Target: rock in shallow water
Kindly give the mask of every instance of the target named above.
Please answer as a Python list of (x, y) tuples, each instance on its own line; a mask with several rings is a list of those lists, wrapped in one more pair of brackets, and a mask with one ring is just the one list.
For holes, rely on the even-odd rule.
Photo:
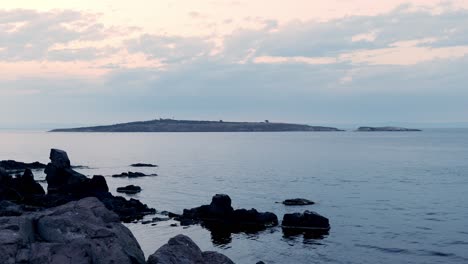
[(24, 213), (20, 216), (0, 218), (0, 263), (4, 264), (23, 263), (83, 263), (106, 264), (110, 263), (135, 264), (145, 264), (144, 256), (137, 241), (128, 229), (120, 223), (118, 216), (109, 210), (96, 198), (86, 198), (79, 201), (71, 202), (61, 206), (34, 213)]
[(198, 246), (188, 237), (183, 235), (179, 235), (170, 239), (167, 244), (164, 245), (148, 258), (147, 264), (234, 264), (234, 262), (224, 255), (219, 253), (210, 251), (202, 252)]
[(136, 164), (132, 164), (129, 166), (134, 167), (158, 167), (157, 165), (146, 163), (134, 163)]
[[(278, 219), (275, 214), (268, 212), (259, 212), (255, 209), (238, 209), (234, 210), (231, 205), (231, 200), (229, 196), (225, 194), (216, 194), (212, 199), (211, 205), (202, 205), (202, 206), (190, 209), (184, 209), (182, 216), (176, 218), (183, 223), (191, 224), (195, 221), (201, 221), (207, 227), (213, 229), (221, 228), (225, 229), (229, 229), (234, 232), (247, 230), (251, 231), (263, 229), (270, 226), (276, 226), (278, 223)], [(222, 225), (217, 227), (216, 225)]]
[(141, 187), (133, 185), (129, 185), (124, 187), (119, 187), (117, 188), (117, 192), (129, 194), (135, 194), (141, 192)]
[(287, 199), (282, 202), (284, 205), (291, 206), (298, 206), (309, 205), (316, 204), (312, 201), (307, 199), (300, 198), (296, 198), (294, 199)]
[(330, 230), (329, 220), (325, 217), (315, 212), (307, 211), (302, 213), (285, 214), (283, 218), (282, 226), (286, 228), (297, 229), (309, 229), (326, 230)]

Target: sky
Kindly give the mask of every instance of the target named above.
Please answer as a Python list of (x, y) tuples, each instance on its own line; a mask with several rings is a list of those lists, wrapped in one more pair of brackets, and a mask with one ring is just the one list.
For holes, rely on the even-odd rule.
[(19, 127), (52, 127), (103, 124), (160, 118), (248, 121), (278, 121), (333, 125), (412, 124), (443, 126), (468, 123), (468, 0), (459, 1), (341, 0), (320, 1), (310, 0), (157, 0), (98, 0), (20, 0), (10, 1), (0, 0), (0, 128)]

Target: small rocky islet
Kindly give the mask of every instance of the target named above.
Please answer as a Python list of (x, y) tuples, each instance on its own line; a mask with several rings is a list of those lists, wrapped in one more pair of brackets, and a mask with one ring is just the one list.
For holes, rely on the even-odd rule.
[[(96, 175), (90, 178), (74, 170), (65, 151), (53, 148), (50, 153), (50, 162), (46, 165), (38, 162), (25, 163), (8, 160), (0, 162), (5, 168), (0, 167), (0, 252), (0, 263), (133, 263), (158, 263), (162, 264), (171, 263), (229, 264), (234, 262), (227, 257), (217, 252), (204, 252), (188, 237), (179, 235), (171, 239), (145, 261), (144, 255), (134, 236), (121, 222), (139, 221), (146, 215), (155, 214), (156, 210), (135, 199), (129, 199), (111, 194), (104, 176)], [(210, 204), (184, 210), (182, 214), (167, 213), (167, 218), (154, 217), (152, 221), (141, 221), (151, 223), (172, 219), (179, 221), (181, 225), (199, 224), (211, 231), (234, 232), (255, 232), (280, 225), (277, 216), (271, 212), (259, 212), (255, 209), (234, 209), (231, 204), (231, 198), (225, 194), (215, 194)], [(306, 211), (302, 213), (285, 214), (281, 226), (286, 234), (292, 230), (297, 234), (308, 232), (326, 234), (330, 228), (328, 219), (314, 212)], [(32, 170), (44, 169), (46, 175), (47, 193), (35, 179)], [(142, 191), (140, 186), (130, 185), (117, 189), (127, 194), (132, 194)], [(304, 199), (290, 199), (292, 201), (310, 204)], [(150, 163), (141, 167), (156, 167)]]

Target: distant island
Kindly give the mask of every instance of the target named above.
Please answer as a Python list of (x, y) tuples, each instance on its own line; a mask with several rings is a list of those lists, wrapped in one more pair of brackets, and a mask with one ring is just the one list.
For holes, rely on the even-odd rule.
[(423, 130), (417, 129), (412, 129), (408, 128), (396, 127), (387, 126), (385, 127), (360, 127), (355, 131), (362, 132), (414, 132), (421, 131)]
[(267, 120), (263, 122), (226, 122), (222, 120), (216, 121), (175, 120), (173, 119), (158, 119), (154, 120), (133, 122), (99, 126), (59, 129), (55, 129), (48, 132), (282, 132), (305, 131), (344, 131), (333, 127), (313, 126), (300, 124), (280, 123), (274, 123)]

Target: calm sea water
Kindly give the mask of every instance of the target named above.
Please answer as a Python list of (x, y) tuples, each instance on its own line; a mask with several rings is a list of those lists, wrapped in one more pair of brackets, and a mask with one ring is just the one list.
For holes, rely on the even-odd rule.
[[(80, 171), (88, 175), (100, 174), (107, 175), (128, 171), (156, 172), (160, 176), (134, 179), (107, 178), (110, 188), (115, 192), (116, 187), (134, 184), (144, 188), (140, 194), (132, 196), (159, 210), (166, 210), (180, 213), (183, 209), (209, 203), (213, 194), (224, 193), (231, 195), (234, 208), (255, 208), (261, 211), (273, 211), (281, 218), (284, 213), (313, 210), (329, 218), (331, 223), (330, 234), (319, 239), (300, 236), (286, 237), (279, 227), (254, 234), (232, 234), (221, 242), (200, 226), (182, 227), (170, 227), (171, 222), (161, 222), (154, 226), (138, 223), (128, 224), (147, 256), (152, 253), (174, 235), (181, 233), (188, 235), (204, 250), (217, 250), (227, 255), (237, 263), (255, 263), (260, 260), (270, 263), (468, 263), (468, 130), (430, 130), (419, 133), (358, 133), (354, 132), (276, 133), (168, 133), (96, 134), (25, 132), (0, 132), (0, 159), (47, 162), (50, 147), (67, 150), (73, 163), (91, 167)], [(300, 197), (317, 201), (316, 205), (301, 207), (286, 207), (274, 202)], [(159, 168), (134, 169), (127, 166), (136, 162), (158, 163)], [(44, 174), (36, 171), (36, 178), (43, 178)]]

